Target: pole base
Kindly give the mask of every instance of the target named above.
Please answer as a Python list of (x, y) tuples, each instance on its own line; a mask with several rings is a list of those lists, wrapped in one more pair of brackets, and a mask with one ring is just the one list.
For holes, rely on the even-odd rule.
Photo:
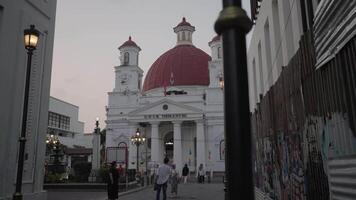
[(15, 193), (13, 196), (13, 200), (22, 200), (23, 199), (23, 195), (20, 193)]

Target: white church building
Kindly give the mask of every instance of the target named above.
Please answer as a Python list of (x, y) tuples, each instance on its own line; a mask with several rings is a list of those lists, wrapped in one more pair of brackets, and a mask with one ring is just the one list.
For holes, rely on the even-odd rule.
[(173, 29), (177, 36), (177, 42), (175, 46), (160, 56), (152, 65), (147, 73), (143, 82), (143, 71), (139, 66), (138, 59), (141, 48), (130, 38), (119, 47), (121, 64), (115, 67), (115, 86), (112, 92), (108, 92), (106, 147), (116, 147), (124, 142), (129, 147), (128, 165), (129, 169), (135, 169), (137, 157), (136, 146), (132, 145), (130, 141), (131, 136), (135, 134), (137, 129), (147, 138), (145, 144), (140, 146), (139, 152), (140, 170), (145, 170), (146, 163), (156, 163), (161, 164), (166, 156), (170, 158), (180, 172), (184, 164), (188, 164), (191, 171), (195, 171), (196, 167), (203, 163), (206, 170), (217, 172), (225, 172), (224, 155), (224, 130), (223, 91), (221, 86), (223, 79), (222, 41), (218, 35), (209, 42), (211, 49), (211, 56), (195, 46), (192, 41), (192, 35), (196, 28), (184, 19)]

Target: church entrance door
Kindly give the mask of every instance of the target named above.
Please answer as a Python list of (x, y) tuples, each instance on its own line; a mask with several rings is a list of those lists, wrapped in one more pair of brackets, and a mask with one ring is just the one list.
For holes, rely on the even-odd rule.
[(164, 152), (165, 150), (164, 154), (166, 158), (167, 156), (171, 161), (173, 158), (173, 143), (174, 145), (173, 141), (174, 143), (173, 136), (173, 132), (169, 132), (165, 134), (164, 139)]

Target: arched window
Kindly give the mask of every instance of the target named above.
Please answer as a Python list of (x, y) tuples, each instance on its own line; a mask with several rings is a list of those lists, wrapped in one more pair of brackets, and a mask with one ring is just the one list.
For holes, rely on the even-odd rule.
[(124, 54), (124, 65), (128, 65), (129, 63), (129, 54), (130, 53), (126, 52)]
[(221, 47), (218, 47), (217, 52), (217, 57), (220, 58), (221, 58)]
[(185, 33), (183, 30), (182, 35), (182, 41), (185, 41), (186, 40)]
[(220, 160), (225, 160), (225, 142), (226, 141), (222, 140), (220, 142), (219, 148)]

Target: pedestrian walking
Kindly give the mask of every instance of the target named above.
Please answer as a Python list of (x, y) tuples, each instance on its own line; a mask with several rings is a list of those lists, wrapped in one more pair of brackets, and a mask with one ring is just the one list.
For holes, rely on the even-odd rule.
[(163, 200), (165, 200), (167, 199), (166, 194), (167, 187), (167, 183), (171, 174), (171, 167), (168, 165), (169, 159), (168, 157), (164, 158), (164, 164), (159, 167), (156, 176), (155, 186), (154, 187), (156, 191), (156, 200), (160, 200), (160, 193), (162, 189), (163, 196)]
[(108, 175), (107, 190), (108, 188), (108, 199), (110, 200), (114, 200), (118, 199), (118, 184), (119, 174), (116, 168), (116, 161), (113, 161), (111, 164)]
[(187, 183), (187, 179), (189, 174), (189, 169), (187, 164), (185, 164), (182, 171), (182, 175), (184, 183), (184, 184)]
[(205, 170), (204, 169), (203, 164), (200, 164), (198, 172), (198, 182), (200, 183), (204, 183), (205, 174)]
[(179, 176), (175, 165), (172, 165), (171, 175), (170, 179), (171, 187), (171, 193), (173, 198), (177, 197), (178, 190)]

